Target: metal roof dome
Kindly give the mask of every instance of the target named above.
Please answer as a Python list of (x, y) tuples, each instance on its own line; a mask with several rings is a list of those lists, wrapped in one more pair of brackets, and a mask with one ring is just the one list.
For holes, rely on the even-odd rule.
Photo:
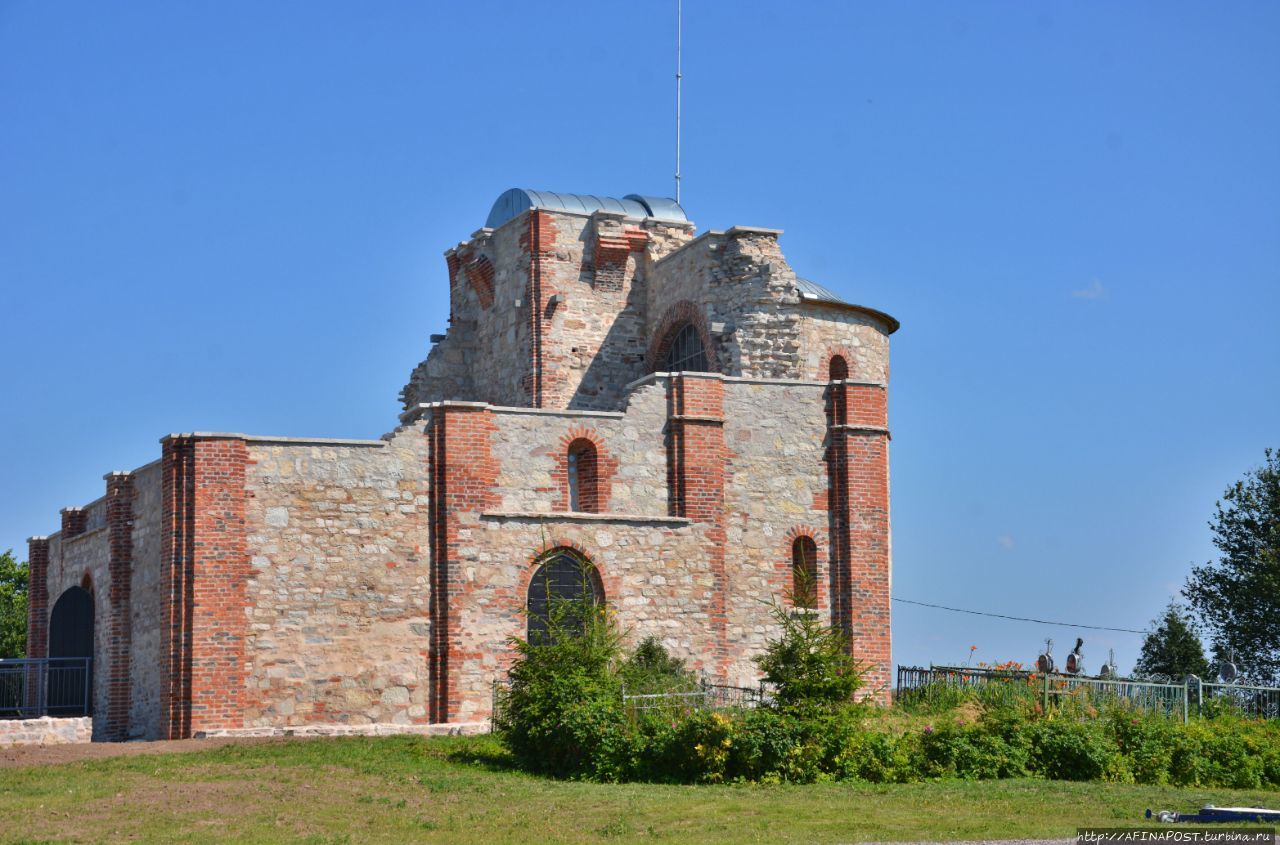
[(846, 301), (829, 289), (810, 280), (797, 277), (796, 286), (802, 301), (825, 303), (840, 306), (870, 315), (884, 321), (890, 334), (896, 332), (900, 327), (899, 321), (886, 313), (879, 310), (853, 304)]
[(672, 222), (689, 222), (684, 210), (673, 199), (630, 194), (621, 199), (591, 195), (570, 194), (517, 188), (512, 188), (500, 195), (494, 203), (485, 224), (485, 228), (497, 228), (530, 208), (540, 208), (586, 214), (599, 210), (605, 210), (641, 218), (650, 218)]

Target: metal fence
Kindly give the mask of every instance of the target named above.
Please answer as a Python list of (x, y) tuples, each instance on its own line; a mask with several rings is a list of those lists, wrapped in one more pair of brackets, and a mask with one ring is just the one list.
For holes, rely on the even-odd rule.
[(1226, 710), (1243, 715), (1271, 719), (1280, 719), (1280, 688), (1200, 682), (1189, 689), (1195, 711), (1201, 713), (1209, 713)]
[[(743, 708), (753, 708), (769, 703), (772, 699), (767, 686), (762, 680), (756, 687), (741, 687), (711, 683), (703, 679), (694, 683), (690, 689), (683, 691), (656, 693), (628, 693), (623, 689), (622, 703), (629, 716), (634, 718), (641, 713), (657, 712), (674, 714), (692, 710)], [(492, 705), (491, 730), (498, 730), (505, 714), (510, 687), (509, 680), (502, 679), (492, 682)]]
[(21, 719), (45, 716), (82, 716), (91, 714), (92, 658), (24, 658), (0, 659), (0, 719)]
[(918, 667), (898, 666), (896, 700), (905, 704), (944, 702), (954, 699), (957, 693), (970, 692), (981, 701), (994, 704), (1035, 701), (1047, 710), (1074, 707), (1083, 711), (1104, 706), (1123, 706), (1187, 720), (1192, 715), (1210, 715), (1227, 710), (1243, 715), (1265, 718), (1280, 718), (1280, 688), (1202, 682), (1193, 677), (1182, 683), (1163, 683), (1125, 679), (1105, 679), (1014, 670), (944, 666)]
[(633, 694), (623, 693), (623, 704), (629, 715), (634, 718), (637, 714), (651, 711), (672, 712), (703, 709), (755, 708), (771, 700), (763, 680), (757, 687), (741, 687), (711, 683), (703, 679), (691, 690), (676, 692)]

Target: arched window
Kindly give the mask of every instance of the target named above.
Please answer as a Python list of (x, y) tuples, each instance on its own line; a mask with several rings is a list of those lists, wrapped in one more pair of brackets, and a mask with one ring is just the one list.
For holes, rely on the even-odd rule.
[(694, 323), (685, 323), (674, 333), (667, 354), (664, 369), (669, 372), (691, 371), (696, 372), (709, 372), (707, 354), (700, 334)]
[(549, 635), (553, 617), (560, 626), (580, 627), (583, 620), (574, 618), (580, 608), (573, 605), (586, 599), (596, 606), (604, 601), (604, 593), (597, 569), (581, 555), (569, 550), (562, 549), (551, 553), (538, 567), (529, 584), (527, 600), (528, 627), (527, 638), (530, 643), (545, 642)]
[(829, 379), (833, 381), (847, 379), (849, 374), (848, 364), (844, 357), (839, 355), (836, 355), (831, 358), (829, 365)]
[(594, 443), (585, 438), (578, 438), (569, 445), (567, 456), (567, 474), (569, 493), (569, 509), (576, 512), (595, 513), (601, 512), (597, 451)]
[(795, 538), (792, 545), (792, 574), (793, 580), (792, 589), (794, 606), (798, 608), (815, 608), (817, 603), (817, 548), (815, 540), (808, 536), (800, 536)]

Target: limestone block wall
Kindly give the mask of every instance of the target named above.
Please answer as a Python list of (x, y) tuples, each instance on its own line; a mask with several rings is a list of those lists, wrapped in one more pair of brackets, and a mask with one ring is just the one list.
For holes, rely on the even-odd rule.
[(130, 597), (131, 633), (129, 668), (129, 699), (128, 736), (150, 739), (160, 738), (163, 734), (161, 698), (166, 662), (161, 646), (163, 592), (166, 588), (161, 561), (162, 545), (161, 541), (163, 513), (161, 464), (157, 461), (135, 471), (133, 481), (131, 593)]
[(663, 517), (668, 515), (667, 466), (664, 430), (668, 412), (664, 385), (647, 384), (632, 394), (625, 413), (594, 413), (542, 411), (525, 413), (515, 409), (497, 408), (494, 412), (495, 433), (491, 442), (498, 469), (493, 490), (497, 510), (505, 512), (562, 512), (568, 510), (567, 455), (569, 444), (580, 437), (594, 442), (608, 494), (601, 512)]
[(90, 742), (92, 735), (92, 717), (82, 717), (60, 718), (40, 717), (40, 718), (17, 720), (0, 720), (0, 748), (23, 745), (53, 745)]
[(797, 324), (800, 347), (803, 352), (802, 373), (803, 378), (824, 381), (829, 377), (828, 365), (833, 354), (839, 354), (844, 357), (849, 368), (848, 378), (853, 380), (887, 384), (889, 377), (889, 339), (884, 327), (873, 317), (849, 309), (806, 303), (800, 308), (801, 318)]
[(245, 481), (247, 546), (250, 564), (246, 607), (244, 727), (317, 723), (418, 723), (427, 721), (429, 602), (427, 528), (426, 442), (420, 428), (401, 430), (384, 442), (355, 445), (250, 441)]
[(751, 660), (777, 631), (764, 603), (777, 600), (785, 605), (792, 588), (792, 542), (800, 535), (812, 537), (819, 553), (816, 563), (818, 612), (830, 619), (830, 538), (827, 503), (828, 479), (824, 461), (827, 421), (824, 411), (825, 384), (778, 384), (729, 381), (724, 390), (724, 431), (728, 455), (726, 503), (726, 575), (729, 583), (727, 637), (733, 645), (729, 673), (735, 684), (753, 681), (759, 674)]

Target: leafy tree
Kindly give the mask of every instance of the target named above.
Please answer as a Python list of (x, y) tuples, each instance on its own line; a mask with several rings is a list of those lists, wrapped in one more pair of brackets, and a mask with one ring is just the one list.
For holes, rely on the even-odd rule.
[(1210, 665), (1206, 659), (1195, 621), (1175, 602), (1170, 604), (1162, 616), (1153, 621), (1153, 629), (1145, 638), (1135, 672), (1138, 676), (1180, 680), (1190, 673), (1206, 679), (1211, 675)]
[(0, 554), (0, 658), (25, 656), (27, 627), (28, 568), (26, 562), (18, 562), (10, 550)]
[(1280, 683), (1280, 451), (1265, 449), (1265, 462), (1226, 490), (1210, 523), (1214, 543), (1221, 554), (1218, 561), (1194, 567), (1182, 592), (1212, 632), (1216, 652), (1235, 654), (1244, 673), (1255, 681)]

